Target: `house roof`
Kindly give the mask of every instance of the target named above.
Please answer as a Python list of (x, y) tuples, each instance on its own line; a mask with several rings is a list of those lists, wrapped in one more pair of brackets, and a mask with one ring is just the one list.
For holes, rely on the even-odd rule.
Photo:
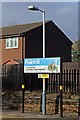
[[(21, 24), (19, 25), (7, 26), (0, 28), (0, 38), (3, 38), (13, 36), (18, 36), (22, 35), (22, 34), (27, 32), (38, 27), (43, 25), (43, 22), (35, 22), (35, 23)], [(45, 23), (47, 23), (52, 22), (54, 26), (57, 26), (55, 27), (59, 29), (57, 30), (59, 30), (70, 40), (73, 44), (73, 42), (64, 32), (58, 25), (51, 20), (46, 20)]]
[(4, 65), (13, 65), (18, 64), (22, 64), (22, 60), (9, 59), (2, 64)]
[[(3, 33), (1, 34), (3, 35), (0, 34), (0, 39), (1, 37), (1, 36), (7, 36), (14, 35), (18, 35), (19, 33), (19, 35), (23, 33), (27, 32), (33, 29), (42, 25), (44, 23), (40, 22), (38, 22), (34, 23), (24, 24), (18, 25), (8, 26), (0, 28), (0, 33)], [(45, 21), (45, 23), (47, 23), (51, 21), (52, 20), (49, 20)]]

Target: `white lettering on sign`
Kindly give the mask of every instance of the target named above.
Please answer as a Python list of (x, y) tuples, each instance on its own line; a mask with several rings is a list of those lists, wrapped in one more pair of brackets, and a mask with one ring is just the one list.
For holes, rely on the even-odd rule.
[(25, 63), (26, 64), (40, 64), (40, 60), (38, 59), (33, 59), (35, 60), (31, 59), (27, 60), (26, 58)]
[[(44, 73), (46, 74), (47, 73), (60, 73), (60, 57), (56, 57), (58, 58), (25, 58), (24, 61), (24, 73), (42, 73), (40, 74)], [(44, 74), (43, 76), (45, 77)]]

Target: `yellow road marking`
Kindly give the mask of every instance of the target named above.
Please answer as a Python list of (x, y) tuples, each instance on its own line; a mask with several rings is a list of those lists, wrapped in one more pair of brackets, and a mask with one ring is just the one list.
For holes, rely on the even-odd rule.
[(20, 117), (14, 116), (0, 116), (0, 118), (18, 118)]

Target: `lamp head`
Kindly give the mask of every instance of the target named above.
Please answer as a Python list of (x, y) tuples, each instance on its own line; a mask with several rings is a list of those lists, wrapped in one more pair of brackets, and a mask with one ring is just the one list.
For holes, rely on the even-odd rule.
[(33, 6), (29, 6), (28, 9), (32, 11), (39, 11), (39, 8), (35, 6), (31, 5)]

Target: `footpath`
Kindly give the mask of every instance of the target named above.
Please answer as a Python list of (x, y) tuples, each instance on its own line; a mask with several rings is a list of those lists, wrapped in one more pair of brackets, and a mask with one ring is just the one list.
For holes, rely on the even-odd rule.
[[(43, 113), (38, 112), (27, 112), (21, 113), (23, 112), (19, 111), (14, 110), (16, 111), (10, 110), (6, 110), (2, 111), (2, 120), (9, 120), (7, 119), (11, 120), (9, 119), (14, 120), (12, 119), (17, 120), (24, 120), (25, 117), (26, 119), (27, 120), (27, 119), (32, 120), (39, 120), (37, 119), (46, 120), (80, 120), (80, 117), (74, 117), (76, 116), (72, 117), (69, 115), (64, 116), (66, 115), (63, 116), (65, 117), (60, 117), (60, 113), (58, 114), (48, 115), (50, 114), (46, 115), (48, 114), (44, 115), (41, 114)], [(1, 115), (0, 117), (1, 119)]]

